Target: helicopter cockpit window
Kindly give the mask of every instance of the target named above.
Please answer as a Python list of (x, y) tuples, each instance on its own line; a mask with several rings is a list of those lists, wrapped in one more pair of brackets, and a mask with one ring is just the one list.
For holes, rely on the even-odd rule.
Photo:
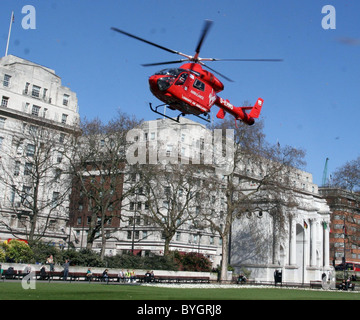
[(179, 77), (175, 84), (176, 85), (183, 85), (185, 82), (188, 76), (188, 74), (186, 73), (182, 73)]
[(199, 90), (204, 91), (205, 89), (205, 85), (204, 83), (197, 79), (196, 79), (193, 85), (193, 87)]
[(169, 69), (164, 69), (156, 73), (156, 75), (168, 75), (176, 77), (181, 73), (185, 71), (184, 69), (176, 68), (173, 68)]

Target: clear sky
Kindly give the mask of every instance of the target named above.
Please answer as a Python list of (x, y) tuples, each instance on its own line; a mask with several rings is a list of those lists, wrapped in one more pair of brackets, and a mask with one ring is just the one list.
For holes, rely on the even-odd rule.
[[(116, 115), (118, 108), (145, 121), (157, 118), (148, 108), (148, 102), (159, 103), (148, 89), (148, 77), (163, 67), (143, 67), (139, 64), (179, 59), (179, 57), (112, 31), (110, 27), (116, 27), (172, 49), (193, 55), (205, 18), (215, 21), (201, 49), (200, 57), (229, 58), (283, 58), (284, 62), (208, 62), (210, 66), (234, 80), (233, 84), (224, 80), (225, 88), (219, 95), (235, 105), (242, 105), (245, 100), (254, 103), (259, 96), (265, 100), (262, 115), (268, 141), (305, 149), (307, 165), (305, 170), (313, 174), (314, 182), (321, 185), (325, 159), (329, 158), (328, 173), (347, 162), (360, 156), (360, 105), (359, 101), (360, 77), (360, 0), (193, 0), (85, 0), (1, 1), (0, 5), (0, 55), (4, 56), (12, 10), (15, 15), (8, 53), (18, 56), (51, 68), (62, 78), (63, 85), (68, 86), (77, 93), (81, 117), (91, 119), (98, 117), (106, 122)], [(36, 11), (35, 29), (24, 29), (22, 22), (27, 19), (28, 12), (21, 13), (25, 5), (32, 5)], [(327, 20), (329, 12), (321, 13), (324, 5), (332, 5), (335, 9), (335, 20)], [(324, 17), (327, 23), (335, 21), (335, 29), (323, 29), (322, 24)]]

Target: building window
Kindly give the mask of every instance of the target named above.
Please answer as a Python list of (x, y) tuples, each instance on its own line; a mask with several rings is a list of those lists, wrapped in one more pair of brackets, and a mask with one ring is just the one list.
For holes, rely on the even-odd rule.
[(66, 124), (68, 115), (66, 114), (62, 114), (62, 122), (61, 120), (62, 124)]
[(59, 141), (60, 143), (64, 143), (65, 139), (65, 134), (64, 133), (60, 133)]
[(24, 171), (24, 175), (30, 175), (32, 171), (33, 165), (32, 163), (25, 163)]
[(135, 206), (135, 203), (134, 202), (130, 202), (129, 209), (131, 211), (133, 211)]
[(1, 105), (3, 107), (7, 107), (8, 105), (9, 98), (4, 96), (2, 96)]
[(20, 171), (20, 161), (16, 161), (15, 163), (14, 172), (14, 176), (18, 176)]
[(32, 90), (32, 96), (38, 98), (40, 97), (40, 93), (41, 87), (33, 85)]
[(12, 185), (11, 190), (10, 200), (11, 204), (14, 204), (15, 200), (15, 195), (16, 195), (15, 191), (16, 189), (15, 185)]
[(11, 76), (6, 74), (5, 73), (3, 81), (3, 85), (4, 87), (8, 87), (10, 86), (10, 82)]
[(37, 116), (39, 116), (40, 108), (39, 106), (33, 105), (32, 110), (32, 115)]
[(31, 191), (31, 187), (23, 185), (23, 189), (21, 197), (22, 201), (20, 202), (24, 205), (27, 206), (31, 205), (31, 197), (30, 195)]
[(209, 241), (210, 245), (214, 245), (215, 241), (214, 240), (214, 236), (210, 236)]
[(63, 104), (64, 106), (68, 106), (69, 101), (70, 97), (69, 95), (65, 94), (64, 93), (63, 100)]
[(35, 153), (35, 145), (29, 144), (27, 146), (26, 152), (26, 156), (31, 157), (33, 157)]
[(0, 129), (4, 129), (5, 125), (6, 118), (0, 117)]
[(63, 156), (62, 152), (59, 151), (57, 154), (57, 163), (61, 163), (62, 162), (62, 158)]
[(24, 93), (25, 94), (27, 95), (29, 90), (30, 83), (27, 82), (25, 86)]
[(58, 192), (53, 192), (52, 201), (52, 208), (54, 208), (60, 203), (58, 202), (59, 200), (60, 193)]

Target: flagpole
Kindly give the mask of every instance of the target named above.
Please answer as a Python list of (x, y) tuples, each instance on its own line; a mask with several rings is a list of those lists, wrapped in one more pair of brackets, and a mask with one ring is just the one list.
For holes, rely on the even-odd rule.
[(10, 22), (9, 31), (7, 41), (7, 43), (5, 55), (6, 56), (8, 55), (8, 51), (9, 43), (11, 32), (12, 25), (14, 17), (14, 11), (12, 11)]

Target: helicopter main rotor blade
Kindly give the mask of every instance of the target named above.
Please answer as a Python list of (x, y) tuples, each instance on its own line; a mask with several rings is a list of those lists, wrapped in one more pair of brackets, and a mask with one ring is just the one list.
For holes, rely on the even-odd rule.
[(253, 62), (281, 62), (284, 60), (282, 59), (225, 59), (207, 58), (202, 58), (199, 60), (204, 61), (236, 61)]
[(199, 40), (198, 44), (195, 51), (196, 53), (194, 57), (195, 61), (197, 59), (202, 45), (205, 38), (213, 22), (214, 21), (209, 20), (205, 20), (204, 29), (203, 27), (202, 33)]
[(146, 43), (161, 49), (171, 53), (177, 54), (183, 56), (187, 58), (189, 58), (189, 56), (178, 51), (165, 47), (155, 43), (151, 42), (147, 40), (131, 34), (129, 33), (114, 27), (111, 27), (112, 30), (120, 33), (130, 37)]
[(173, 61), (162, 62), (154, 63), (142, 64), (142, 66), (146, 66), (144, 67), (151, 66), (163, 65), (170, 64), (174, 64), (181, 63), (185, 61), (188, 61), (188, 59), (183, 59), (179, 60)]
[(233, 80), (224, 75), (217, 71), (212, 68), (211, 68), (203, 63), (204, 62), (198, 62), (202, 65), (215, 73), (219, 75), (225, 79), (230, 82), (234, 82)]

